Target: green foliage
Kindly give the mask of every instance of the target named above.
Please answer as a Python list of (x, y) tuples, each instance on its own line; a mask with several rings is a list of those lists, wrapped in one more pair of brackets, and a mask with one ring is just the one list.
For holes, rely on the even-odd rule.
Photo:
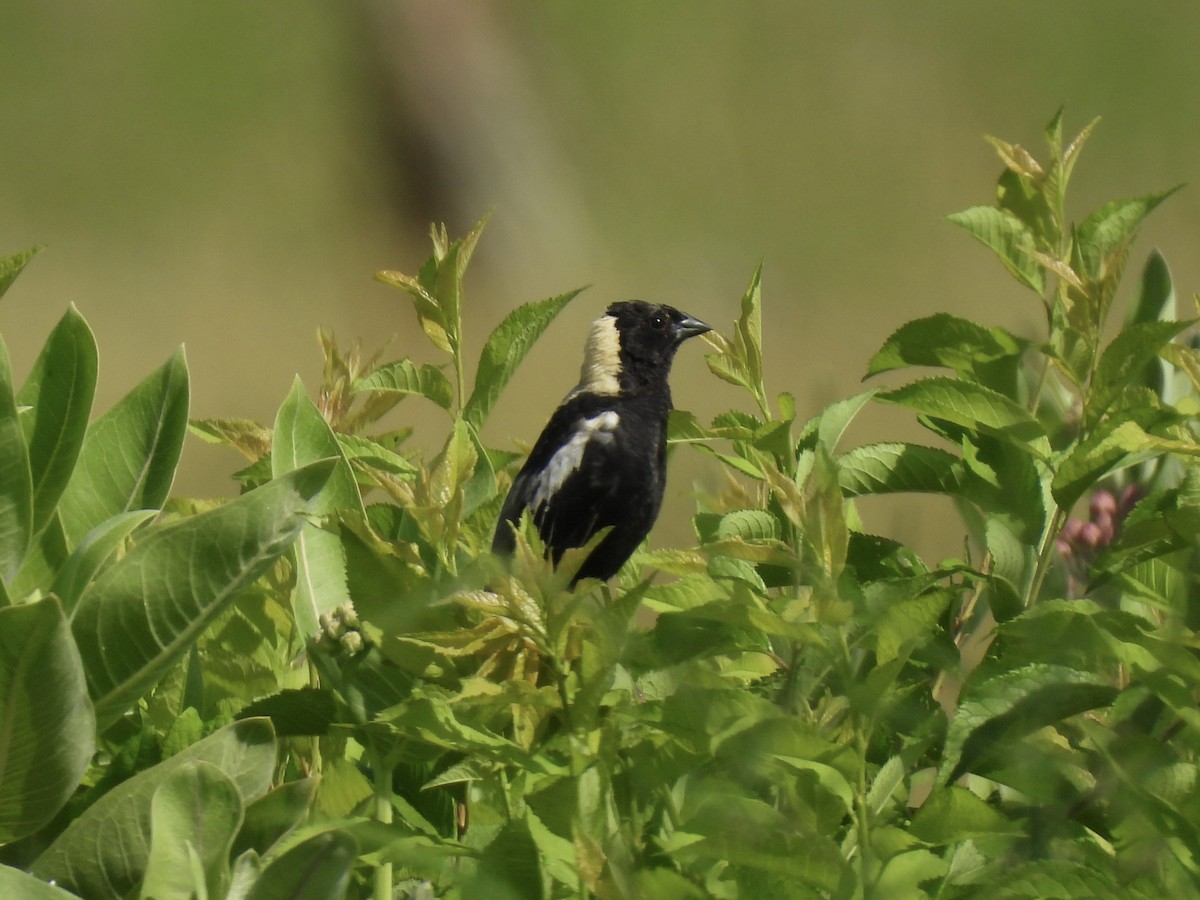
[[(485, 443), (481, 429), (523, 358), (578, 291), (517, 307), (486, 338), (471, 372), (463, 278), (484, 223), (457, 241), (435, 227), (432, 254), (415, 276), (380, 272), (411, 303), (433, 358), (384, 361), (321, 335), (325, 376), (313, 399), (297, 379), (270, 428), (240, 419), (191, 421), (192, 434), (244, 454), (241, 497), (218, 503), (167, 499), (187, 416), (187, 368), (179, 354), (89, 426), (97, 350), (82, 316), (70, 309), (18, 390), (0, 353), (0, 722), (0, 889), (25, 896), (148, 897), (905, 897), (1190, 896), (1200, 890), (1200, 741), (1196, 537), (1200, 530), (1198, 357), (1164, 259), (1151, 254), (1122, 324), (1110, 321), (1139, 224), (1170, 192), (1109, 203), (1073, 224), (1067, 216), (1068, 185), (1091, 126), (1068, 142), (1058, 115), (1046, 129), (1047, 159), (1000, 139), (996, 201), (949, 218), (990, 250), (1044, 310), (1045, 333), (1020, 336), (944, 312), (901, 325), (867, 364), (867, 376), (892, 379), (804, 418), (791, 394), (767, 389), (760, 270), (753, 273), (728, 336), (710, 335), (712, 374), (744, 390), (748, 408), (672, 416), (671, 452), (696, 448), (727, 471), (724, 489), (697, 501), (694, 547), (638, 551), (611, 585), (567, 587), (587, 548), (550, 567), (532, 527), (519, 532), (511, 561), (487, 553), (497, 514), (520, 455)], [(963, 526), (963, 558), (928, 563), (899, 542), (872, 534), (855, 498), (915, 492), (951, 497)], [(874, 402), (912, 411), (928, 438), (843, 447), (849, 425)], [(421, 445), (383, 421), (412, 396), (446, 412), (445, 430)], [(28, 254), (0, 262), (0, 289), (28, 262)]]

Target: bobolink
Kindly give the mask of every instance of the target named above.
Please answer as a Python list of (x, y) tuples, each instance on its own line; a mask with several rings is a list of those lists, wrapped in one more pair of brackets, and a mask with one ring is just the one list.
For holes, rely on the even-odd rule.
[(584, 546), (602, 528), (613, 526), (584, 562), (571, 583), (587, 577), (605, 580), (613, 576), (646, 536), (657, 517), (664, 494), (667, 420), (673, 404), (667, 379), (675, 353), (684, 340), (711, 330), (706, 324), (671, 307), (638, 301), (611, 303), (605, 314), (594, 322), (587, 339), (580, 383), (568, 393), (551, 417), (515, 479), (501, 511), (493, 542), (494, 553), (509, 555), (514, 549), (513, 525), (527, 509), (555, 565), (568, 548)]

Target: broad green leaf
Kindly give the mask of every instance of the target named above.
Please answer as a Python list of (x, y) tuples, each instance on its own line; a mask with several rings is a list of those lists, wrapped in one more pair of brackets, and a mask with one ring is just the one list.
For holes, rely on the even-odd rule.
[(887, 663), (913, 648), (929, 641), (943, 631), (941, 624), (952, 599), (951, 593), (944, 591), (929, 591), (905, 600), (889, 604), (875, 627), (876, 656), (878, 664)]
[(1129, 321), (1133, 323), (1140, 322), (1169, 321), (1177, 318), (1174, 286), (1169, 267), (1161, 252), (1155, 249), (1148, 258), (1140, 280), (1137, 297), (1130, 311)]
[(78, 896), (20, 870), (4, 865), (0, 865), (0, 896), (15, 898), (22, 900), (78, 900)]
[(113, 515), (138, 509), (159, 509), (169, 494), (186, 431), (189, 399), (188, 371), (182, 350), (125, 396), (89, 427), (76, 465), (59, 504), (64, 531), (71, 546), (79, 542), (87, 532)]
[(1022, 831), (1021, 825), (1008, 819), (999, 811), (965, 788), (952, 785), (935, 789), (918, 810), (911, 823), (911, 833), (920, 840), (932, 845), (942, 845), (993, 835), (1019, 835)]
[(371, 471), (384, 472), (392, 475), (407, 476), (414, 474), (418, 471), (417, 467), (407, 459), (380, 441), (359, 435), (337, 433), (336, 438), (343, 456), (354, 466)]
[[(365, 510), (358, 486), (336, 436), (305, 392), (298, 377), (276, 416), (271, 464), (274, 479), (320, 459), (336, 459), (331, 477), (309, 511), (317, 517), (344, 512), (365, 516)], [(347, 584), (345, 552), (338, 534), (309, 521), (302, 526), (292, 550), (296, 576), (292, 605), (298, 635), (304, 641), (318, 632), (320, 615), (351, 602)]]
[(20, 274), (31, 259), (44, 248), (44, 245), (37, 245), (25, 251), (5, 257), (0, 259), (0, 297), (2, 297)]
[(1009, 211), (991, 206), (977, 206), (948, 216), (950, 222), (962, 228), (994, 252), (1006, 269), (1019, 281), (1041, 296), (1045, 288), (1045, 272), (1033, 255), (1037, 249), (1033, 233), (1019, 218)]
[(853, 449), (837, 457), (839, 483), (847, 496), (903, 492), (959, 494), (962, 490), (964, 475), (961, 460), (946, 451), (914, 444), (893, 442), (867, 445)]
[(151, 687), (184, 653), (206, 627), (295, 540), (309, 513), (311, 501), (328, 479), (334, 463), (326, 460), (292, 472), (212, 510), (149, 530), (126, 556), (106, 570), (82, 595), (71, 625), (87, 672), (88, 688), (102, 729), (108, 726)]
[(921, 890), (921, 883), (934, 882), (945, 875), (948, 870), (947, 862), (930, 851), (922, 848), (899, 852), (887, 860), (872, 887), (876, 897), (928, 897), (927, 893)]
[(510, 312), (490, 334), (481, 353), (475, 376), (474, 388), (464, 407), (463, 416), (477, 431), (482, 427), (500, 394), (532, 346), (556, 317), (583, 289), (577, 289), (564, 294), (534, 303), (525, 304)]
[(716, 531), (715, 540), (741, 539), (747, 541), (770, 541), (779, 539), (779, 524), (775, 517), (765, 510), (752, 508), (732, 511), (722, 515)]
[(177, 897), (219, 897), (228, 883), (229, 852), (243, 817), (242, 800), (235, 782), (213, 764), (202, 760), (189, 760), (165, 776), (152, 795), (150, 807), (150, 838), (148, 856), (139, 896), (144, 900)]
[(1041, 425), (1022, 407), (1003, 395), (977, 384), (946, 377), (931, 377), (877, 395), (879, 399), (909, 408), (920, 414), (945, 420), (960, 426), (994, 435), (1044, 458), (1049, 454), (1049, 444)]
[(546, 896), (541, 856), (527, 822), (522, 819), (514, 819), (505, 824), (481, 854), (474, 885), (478, 896), (487, 896), (537, 899)]
[[(808, 432), (810, 426), (814, 425), (817, 442), (824, 446), (829, 452), (833, 452), (853, 419), (877, 393), (875, 388), (833, 403), (828, 406), (811, 422), (805, 425), (804, 432)], [(812, 449), (804, 441), (803, 436), (799, 442), (808, 449)]]
[(4, 342), (0, 338), (0, 581), (10, 582), (21, 566), (29, 548), (33, 532), (33, 510), (34, 500), (29, 457), (14, 395), (9, 358)]
[(985, 900), (1075, 900), (1079, 898), (1119, 898), (1130, 900), (1161, 900), (1162, 895), (1150, 888), (1150, 894), (1138, 890), (1127, 880), (1119, 881), (1093, 866), (1063, 859), (1051, 859), (1031, 862), (1005, 868), (1002, 880), (990, 889), (973, 893)]
[(267, 793), (246, 807), (244, 820), (236, 838), (233, 850), (235, 856), (251, 848), (260, 855), (266, 854), (280, 838), (303, 823), (309, 815), (320, 780), (319, 775), (287, 782)]
[(945, 313), (938, 314), (908, 322), (891, 335), (869, 363), (867, 375), (872, 376), (886, 371), (912, 366), (933, 366), (950, 368), (961, 374), (973, 373), (982, 363), (1019, 355), (1023, 350), (1022, 342), (1001, 327), (986, 328), (971, 321)]
[(245, 895), (246, 900), (276, 900), (283, 897), (292, 900), (342, 900), (346, 895), (350, 882), (352, 868), (358, 855), (358, 846), (353, 836), (343, 831), (327, 831), (315, 835), (294, 846), (278, 857), (269, 858), (253, 886)]
[(9, 591), (14, 600), (33, 595), (36, 591), (48, 592), (54, 580), (70, 555), (57, 510), (51, 516), (42, 532), (35, 537), (27, 552), (21, 568), (9, 586)]
[(0, 609), (0, 844), (6, 844), (30, 834), (51, 820), (73, 794), (90, 762), (95, 746), (95, 716), (87, 694), (82, 664), (60, 604), (53, 597), (45, 600)]
[(1124, 388), (1139, 381), (1147, 366), (1156, 359), (1164, 347), (1197, 320), (1180, 321), (1147, 321), (1128, 324), (1115, 336), (1102, 353), (1095, 372), (1085, 411), (1087, 424), (1094, 425), (1105, 414)]
[(1102, 477), (1112, 472), (1158, 455), (1162, 445), (1144, 430), (1140, 424), (1128, 417), (1121, 417), (1104, 422), (1085, 440), (1074, 446), (1059, 466), (1052, 483), (1052, 492), (1060, 507), (1069, 511), (1085, 492), (1095, 486)]
[(85, 320), (72, 306), (54, 328), (17, 396), (18, 406), (29, 408), (21, 415), (28, 447), (34, 495), (34, 533), (42, 530), (67, 486), (84, 440), (95, 392), (98, 361), (95, 340)]
[(141, 525), (157, 515), (156, 510), (139, 510), (113, 516), (87, 533), (56, 573), (50, 591), (59, 597), (68, 616), (72, 615), (79, 598), (86, 587), (131, 533)]
[(82, 897), (126, 896), (136, 889), (145, 870), (150, 851), (152, 803), (159, 786), (191, 760), (213, 764), (232, 781), (243, 801), (249, 803), (264, 795), (271, 783), (276, 763), (276, 739), (267, 719), (248, 719), (226, 726), (179, 754), (133, 776), (105, 794), (76, 818), (33, 863), (29, 870), (40, 878), (52, 880)]
[(1085, 273), (1094, 280), (1102, 279), (1110, 267), (1115, 254), (1123, 253), (1144, 218), (1165, 199), (1178, 190), (1180, 185), (1164, 191), (1136, 198), (1111, 201), (1089, 215), (1077, 226), (1075, 238), (1076, 246), (1084, 265)]
[(939, 779), (943, 785), (954, 781), (960, 774), (989, 759), (994, 763), (1013, 751), (1011, 744), (1037, 729), (1057, 723), (1074, 715), (1109, 704), (1119, 691), (1098, 674), (1050, 664), (1031, 664), (1003, 672), (978, 683), (969, 684), (948, 729)]
[(394, 394), (422, 396), (444, 409), (450, 409), (454, 401), (454, 387), (440, 367), (429, 364), (417, 365), (407, 358), (379, 367), (357, 381), (352, 389), (357, 393), (369, 391)]
[(804, 834), (798, 831), (789, 817), (763, 801), (726, 791), (713, 791), (711, 797), (703, 798), (695, 812), (682, 823), (683, 831), (702, 838), (672, 850), (672, 856), (686, 863), (693, 860), (718, 863), (783, 877), (794, 889), (802, 885), (817, 888), (819, 896), (833, 894), (847, 872), (845, 862), (836, 845), (824, 835)]

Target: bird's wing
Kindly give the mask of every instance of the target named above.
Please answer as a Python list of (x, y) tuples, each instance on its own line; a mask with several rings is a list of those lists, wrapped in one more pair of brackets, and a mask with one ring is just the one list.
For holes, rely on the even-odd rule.
[(576, 397), (558, 409), (542, 433), (517, 477), (502, 508), (493, 546), (494, 552), (509, 553), (514, 548), (510, 523), (518, 521), (526, 509), (532, 513), (544, 540), (559, 554), (563, 548), (584, 543), (594, 530), (595, 522), (585, 513), (605, 498), (601, 494), (610, 487), (589, 474), (599, 451), (612, 443), (620, 418), (615, 410), (601, 406), (585, 397)]

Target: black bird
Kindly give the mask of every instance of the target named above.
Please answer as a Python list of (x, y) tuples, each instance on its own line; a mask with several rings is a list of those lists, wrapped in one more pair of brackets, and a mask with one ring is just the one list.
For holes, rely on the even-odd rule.
[(587, 577), (605, 580), (613, 576), (646, 536), (657, 517), (664, 493), (667, 419), (672, 406), (668, 376), (675, 353), (684, 340), (711, 330), (706, 324), (669, 306), (637, 301), (611, 303), (605, 314), (593, 323), (586, 343), (580, 383), (570, 391), (551, 417), (515, 479), (501, 511), (492, 546), (493, 552), (509, 556), (514, 548), (513, 526), (527, 509), (555, 565), (567, 549), (584, 545), (603, 527), (613, 528), (591, 552), (571, 583)]

